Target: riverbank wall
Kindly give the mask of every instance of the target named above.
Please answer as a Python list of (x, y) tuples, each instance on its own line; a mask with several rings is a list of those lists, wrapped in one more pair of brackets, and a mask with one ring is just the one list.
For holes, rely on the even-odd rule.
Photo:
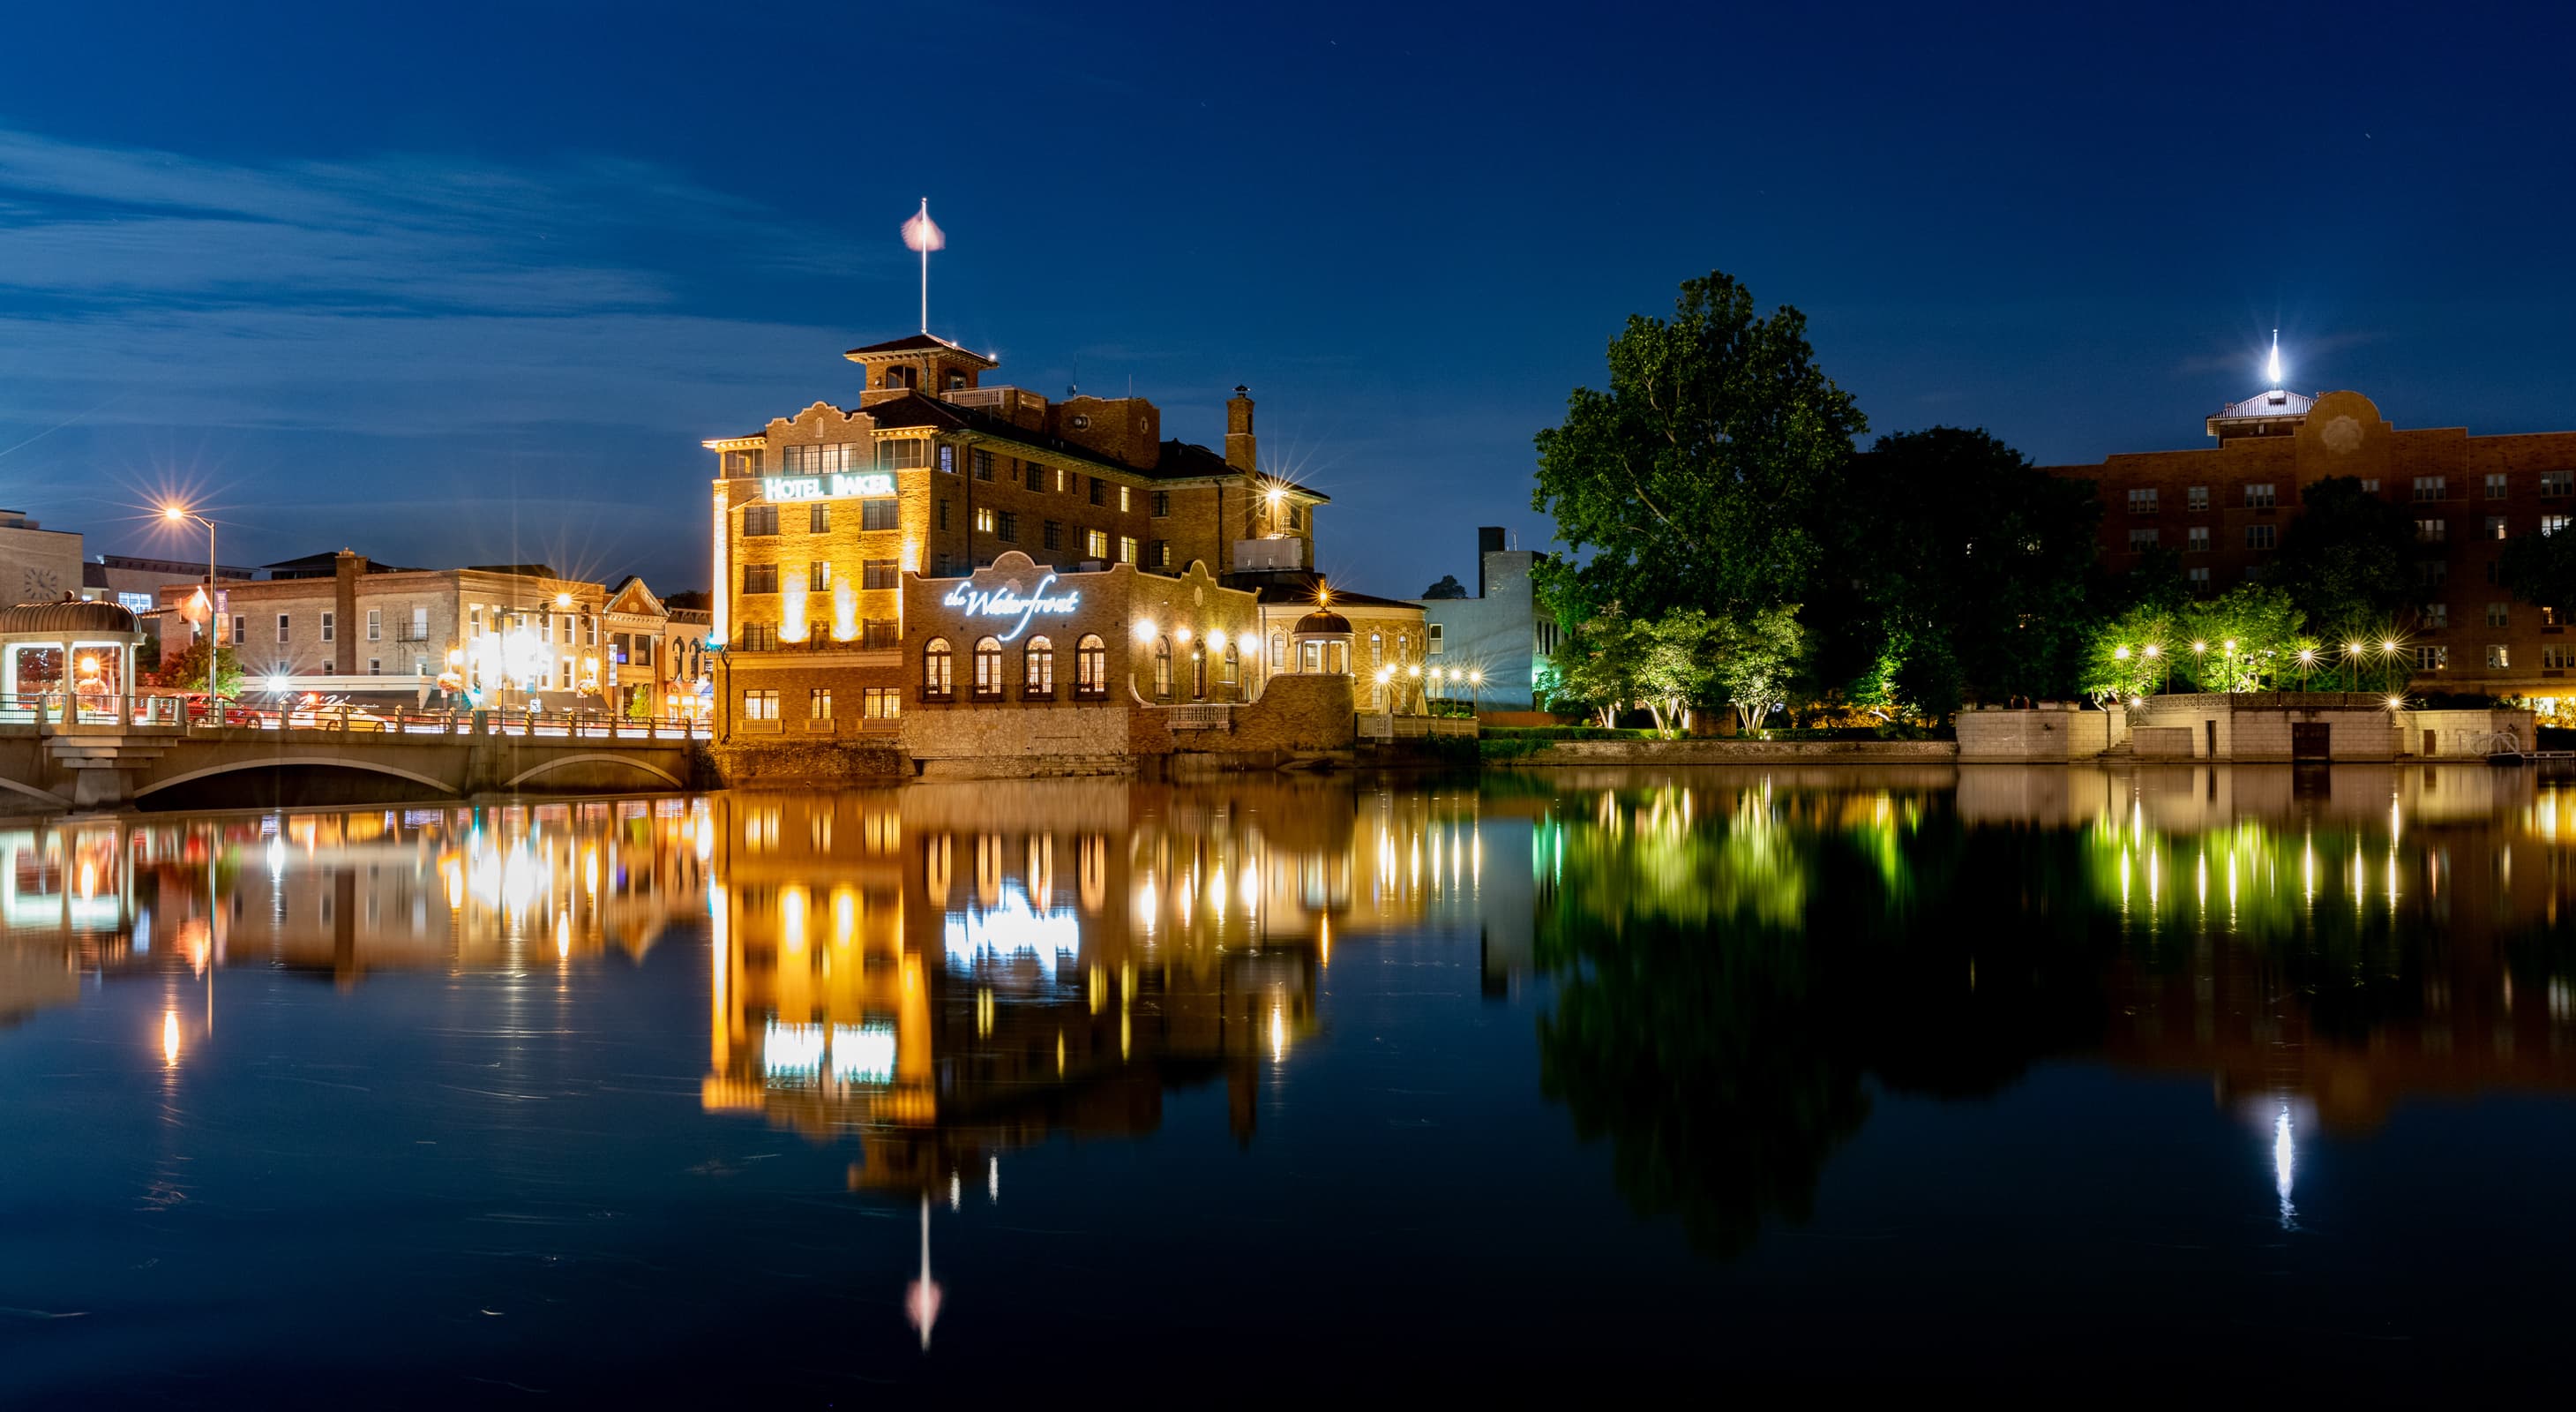
[(1950, 741), (1823, 740), (1770, 741), (1720, 738), (1640, 739), (1554, 741), (1530, 754), (1486, 762), (1492, 768), (1645, 765), (1650, 766), (1866, 763), (1947, 763), (1957, 758), (1958, 746)]

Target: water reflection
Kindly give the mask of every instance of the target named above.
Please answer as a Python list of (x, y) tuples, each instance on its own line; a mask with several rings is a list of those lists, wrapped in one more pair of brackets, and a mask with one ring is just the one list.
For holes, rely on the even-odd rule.
[(1540, 1022), (1541, 1081), (1585, 1135), (1611, 1141), (1619, 1187), (1639, 1210), (1675, 1213), (1702, 1248), (1728, 1254), (1749, 1245), (1767, 1218), (1804, 1219), (1830, 1156), (1864, 1125), (1876, 1090), (1963, 1098), (1997, 1092), (2042, 1057), (2096, 1054), (2125, 1069), (2210, 1075), (2220, 1104), (2269, 1141), (2281, 1226), (2293, 1228), (2297, 1134), (2367, 1132), (2413, 1097), (2576, 1087), (2562, 904), (2566, 836), (2576, 836), (2576, 791), (2526, 772), (2472, 767), (2091, 771), (1964, 768), (1953, 791), (1931, 777), (1854, 791), (1846, 778), (1769, 773), (1678, 782), (1575, 781), (1552, 800), (1539, 835), (1538, 966), (1558, 979), (1557, 1004)]

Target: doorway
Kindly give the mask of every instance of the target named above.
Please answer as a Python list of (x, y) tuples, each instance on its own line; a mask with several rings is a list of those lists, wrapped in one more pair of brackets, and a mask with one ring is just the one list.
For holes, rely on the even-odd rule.
[(2312, 722), (2292, 722), (2290, 726), (2291, 753), (2294, 760), (2328, 760), (2331, 754), (2331, 724)]

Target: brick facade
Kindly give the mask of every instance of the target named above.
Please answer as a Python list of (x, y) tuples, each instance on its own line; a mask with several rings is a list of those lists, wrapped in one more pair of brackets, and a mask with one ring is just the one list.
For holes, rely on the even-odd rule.
[(2541, 532), (2549, 518), (2576, 516), (2576, 432), (2473, 437), (2462, 428), (2399, 429), (2359, 392), (2324, 393), (2299, 414), (2259, 430), (2213, 417), (2221, 442), (2214, 448), (2112, 455), (2097, 465), (2044, 467), (2051, 474), (2092, 480), (2103, 508), (2100, 543), (2106, 565), (2118, 572), (2135, 566), (2149, 547), (2175, 551), (2198, 591), (2220, 593), (2270, 564), (2299, 513), (2301, 490), (2324, 477), (2355, 476), (2419, 520), (2421, 598), (2409, 622), (2397, 625), (2419, 662), (2412, 689), (2479, 691), (2553, 698), (2563, 695), (2576, 644), (2558, 624), (2492, 582), (2502, 539)]

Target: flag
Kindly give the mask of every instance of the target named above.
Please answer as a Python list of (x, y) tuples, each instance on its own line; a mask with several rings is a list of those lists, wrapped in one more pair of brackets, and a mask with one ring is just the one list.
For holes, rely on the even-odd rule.
[(923, 253), (943, 249), (945, 243), (944, 232), (928, 217), (925, 200), (920, 211), (904, 223), (902, 232), (907, 249)]

